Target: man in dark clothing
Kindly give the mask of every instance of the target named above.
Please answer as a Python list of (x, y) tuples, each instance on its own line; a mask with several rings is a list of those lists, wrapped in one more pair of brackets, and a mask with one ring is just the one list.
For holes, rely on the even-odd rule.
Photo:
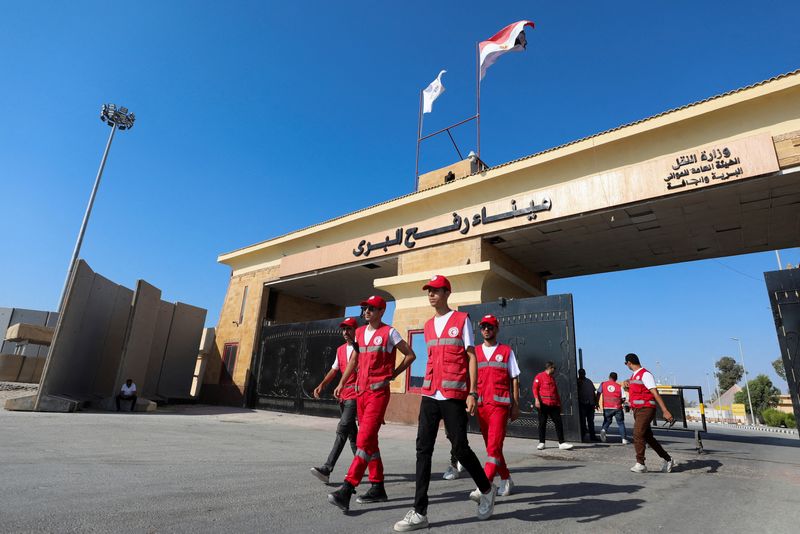
[(596, 402), (594, 382), (587, 378), (585, 370), (582, 367), (578, 372), (578, 382), (577, 380), (578, 392), (579, 410), (581, 434), (583, 441), (599, 441), (595, 431), (594, 416)]

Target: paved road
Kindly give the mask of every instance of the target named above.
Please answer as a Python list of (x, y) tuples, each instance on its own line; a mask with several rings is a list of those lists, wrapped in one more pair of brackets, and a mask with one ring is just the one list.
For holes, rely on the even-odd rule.
[[(322, 463), (331, 444), (336, 421), (331, 419), (198, 406), (172, 408), (149, 414), (110, 413), (38, 414), (0, 411), (0, 532), (165, 532), (385, 533), (411, 506), (414, 488), (414, 428), (388, 424), (380, 433), (390, 502), (369, 506), (354, 504), (349, 516), (325, 502), (329, 489), (307, 473), (310, 466)], [(619, 532), (668, 531), (797, 533), (796, 511), (800, 508), (800, 441), (795, 437), (720, 430), (705, 437), (705, 454), (697, 455), (690, 435), (660, 432), (663, 443), (680, 463), (672, 474), (651, 473), (638, 475), (628, 471), (634, 460), (632, 447), (614, 443), (576, 446), (573, 451), (534, 451), (532, 440), (508, 439), (505, 453), (518, 489), (515, 495), (498, 499), (494, 518), (480, 523), (466, 494), (474, 487), (470, 480), (444, 481), (437, 475), (431, 485), (430, 531), (440, 533)], [(442, 436), (434, 460), (439, 472), (446, 466), (448, 447)], [(333, 476), (339, 482), (352, 456), (346, 450)], [(479, 436), (470, 439), (477, 450)], [(652, 466), (661, 464), (651, 455)]]

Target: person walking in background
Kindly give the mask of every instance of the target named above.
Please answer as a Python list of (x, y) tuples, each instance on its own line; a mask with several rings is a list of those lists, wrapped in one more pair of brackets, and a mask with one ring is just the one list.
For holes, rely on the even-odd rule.
[(600, 438), (602, 442), (607, 442), (607, 432), (614, 418), (616, 420), (622, 444), (628, 444), (624, 419), (623, 402), (623, 388), (617, 381), (618, 376), (616, 372), (610, 372), (608, 380), (603, 382), (597, 390), (596, 395), (596, 402), (598, 407), (602, 396), (603, 418), (604, 416), (600, 434)]
[(556, 370), (555, 362), (547, 361), (545, 365), (545, 370), (536, 375), (532, 384), (532, 390), (535, 406), (539, 414), (539, 443), (536, 449), (541, 450), (545, 448), (546, 426), (548, 416), (553, 422), (555, 427), (560, 450), (568, 450), (573, 448), (572, 444), (565, 442), (561, 417), (561, 402), (556, 383), (553, 375)]
[(652, 433), (651, 425), (655, 417), (657, 404), (661, 409), (665, 420), (669, 422), (675, 421), (657, 390), (655, 380), (652, 374), (641, 366), (639, 358), (636, 354), (630, 353), (625, 356), (625, 365), (633, 373), (630, 379), (625, 381), (622, 385), (629, 391), (629, 401), (634, 411), (634, 418), (635, 422), (633, 435), (636, 458), (636, 463), (630, 470), (637, 473), (648, 472), (645, 463), (645, 456), (646, 444), (650, 446), (663, 460), (661, 472), (667, 473), (671, 472), (675, 464), (672, 458), (663, 448)]
[(594, 416), (596, 404), (595, 388), (593, 382), (586, 377), (585, 369), (581, 368), (578, 372), (578, 377), (577, 384), (578, 390), (579, 412), (581, 434), (583, 441), (598, 441), (594, 424)]
[[(336, 436), (333, 446), (325, 463), (320, 467), (311, 467), (311, 474), (323, 482), (328, 483), (330, 475), (348, 439), (354, 455), (356, 454), (356, 438), (358, 430), (356, 419), (357, 408), (356, 403), (357, 393), (356, 389), (357, 373), (353, 373), (343, 387), (339, 399), (340, 419), (336, 432)], [(332, 366), (321, 382), (313, 391), (313, 396), (319, 400), (322, 391), (328, 384), (332, 382), (337, 373), (344, 372), (354, 352), (354, 341), (355, 331), (358, 326), (356, 319), (352, 318), (347, 318), (339, 324), (345, 343), (339, 346)]]

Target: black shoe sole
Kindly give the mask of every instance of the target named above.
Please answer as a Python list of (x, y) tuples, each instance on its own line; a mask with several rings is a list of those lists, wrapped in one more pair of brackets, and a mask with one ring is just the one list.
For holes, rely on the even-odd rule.
[(324, 483), (329, 483), (330, 477), (323, 474), (315, 469), (311, 469), (310, 471), (312, 475)]
[(359, 496), (356, 500), (357, 503), (362, 504), (369, 504), (382, 502), (386, 502), (388, 501), (388, 497), (384, 497), (372, 499), (363, 498)]
[(337, 506), (339, 508), (344, 512), (348, 512), (349, 510), (349, 506), (346, 506), (337, 501), (333, 494), (328, 494), (328, 502), (333, 505)]

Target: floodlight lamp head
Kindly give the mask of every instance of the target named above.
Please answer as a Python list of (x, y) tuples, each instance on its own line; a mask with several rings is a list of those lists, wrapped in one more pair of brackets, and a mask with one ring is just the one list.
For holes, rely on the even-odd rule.
[(120, 130), (124, 130), (132, 128), (135, 120), (135, 115), (129, 112), (128, 108), (122, 106), (118, 108), (113, 104), (103, 104), (100, 119), (112, 127), (116, 126)]
[(477, 156), (474, 151), (470, 151), (468, 155), (468, 159), (473, 162), (477, 159)]

